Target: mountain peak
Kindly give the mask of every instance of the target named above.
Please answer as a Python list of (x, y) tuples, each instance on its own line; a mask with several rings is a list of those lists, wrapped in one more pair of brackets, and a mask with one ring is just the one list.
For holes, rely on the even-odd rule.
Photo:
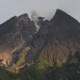
[(55, 38), (59, 40), (59, 39), (62, 40), (71, 40), (73, 37), (73, 40), (79, 40), (80, 38), (79, 36), (80, 32), (80, 25), (78, 21), (68, 14), (63, 11), (59, 9), (57, 9), (55, 14), (51, 20), (50, 19), (51, 31), (52, 36), (56, 37), (54, 38), (55, 40)]
[(51, 20), (52, 22), (54, 20), (55, 22), (55, 19), (60, 22), (63, 21), (69, 22), (71, 24), (75, 22), (76, 24), (75, 25), (80, 23), (70, 15), (62, 10), (58, 9), (57, 9), (55, 14)]

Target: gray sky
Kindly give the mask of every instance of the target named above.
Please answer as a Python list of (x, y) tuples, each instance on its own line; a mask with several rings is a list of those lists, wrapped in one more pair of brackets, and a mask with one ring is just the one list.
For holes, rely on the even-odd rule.
[(16, 16), (20, 15), (24, 13), (28, 13), (29, 15), (30, 16), (32, 12), (32, 11), (36, 11), (40, 16), (43, 16), (47, 18), (48, 19), (50, 19), (54, 14), (56, 9), (58, 8), (63, 10), (72, 16), (80, 22), (80, 0), (0, 0), (0, 25), (2, 23), (11, 17), (16, 15)]

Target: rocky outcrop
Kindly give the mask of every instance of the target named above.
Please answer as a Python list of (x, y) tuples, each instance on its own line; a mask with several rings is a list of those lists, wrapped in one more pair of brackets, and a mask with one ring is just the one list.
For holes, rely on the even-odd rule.
[(80, 41), (80, 35), (79, 37), (80, 31), (80, 23), (72, 17), (63, 11), (62, 11), (58, 9), (55, 14), (53, 18), (50, 20), (51, 30), (51, 35), (52, 35), (54, 40), (58, 40), (63, 41), (68, 40), (72, 40), (77, 41), (75, 40)]
[[(11, 55), (12, 58), (13, 56), (12, 57), (13, 53), (16, 54), (20, 53), (21, 50), (25, 48), (25, 47), (29, 45), (30, 41), (32, 38), (32, 37), (34, 34), (36, 30), (36, 28), (33, 22), (33, 21), (30, 20), (27, 14), (24, 14), (18, 17), (14, 16), (16, 17), (13, 17), (7, 21), (0, 25), (0, 49), (1, 53), (5, 53), (3, 52), (9, 53), (9, 55)], [(2, 59), (1, 62), (1, 63), (4, 62), (4, 59), (0, 58)]]

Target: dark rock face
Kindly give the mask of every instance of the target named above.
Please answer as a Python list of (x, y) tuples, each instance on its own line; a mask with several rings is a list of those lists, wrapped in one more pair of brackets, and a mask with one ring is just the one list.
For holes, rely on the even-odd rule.
[(51, 30), (51, 34), (53, 37), (53, 39), (62, 40), (60, 41), (65, 40), (76, 40), (80, 41), (80, 35), (79, 37), (80, 31), (80, 23), (72, 17), (66, 13), (58, 9), (55, 14), (53, 18), (50, 20)]
[(0, 25), (0, 50), (2, 53), (6, 52), (7, 53), (8, 52), (10, 54), (14, 52), (14, 51), (17, 52), (15, 51), (20, 51), (21, 49), (22, 48), (23, 48), (29, 45), (29, 43), (36, 30), (36, 28), (33, 22), (29, 19), (27, 14), (23, 14), (25, 15), (22, 15), (18, 17), (14, 16), (16, 17), (13, 17), (4, 23)]
[(11, 47), (12, 48), (14, 48), (18, 46), (18, 45), (21, 46), (18, 44), (22, 43), (23, 39), (27, 45), (28, 40), (29, 42), (30, 36), (34, 34), (36, 30), (36, 28), (33, 22), (29, 19), (27, 14), (23, 14), (25, 15), (22, 15), (18, 17), (16, 17), (16, 16), (10, 19), (4, 23), (0, 25), (0, 44), (2, 44), (3, 46), (3, 44), (7, 46), (7, 45)]

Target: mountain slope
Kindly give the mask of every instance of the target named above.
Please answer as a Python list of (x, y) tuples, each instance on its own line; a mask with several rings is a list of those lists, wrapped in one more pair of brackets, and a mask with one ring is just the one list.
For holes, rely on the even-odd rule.
[[(4, 66), (0, 66), (2, 67), (0, 70), (1, 70), (0, 74), (3, 74), (5, 75), (7, 79), (6, 80), (27, 80), (25, 79), (32, 80), (70, 80), (75, 80), (80, 79), (80, 59), (79, 61), (80, 55), (79, 56), (80, 52), (80, 23), (72, 17), (63, 11), (59, 9), (57, 9), (55, 14), (53, 18), (50, 21), (46, 20), (44, 21), (42, 17), (39, 17), (39, 22), (37, 23), (40, 27), (39, 31), (36, 34), (36, 28), (34, 22), (29, 19), (27, 14), (22, 15), (18, 17), (14, 17), (1, 25), (0, 28), (0, 42), (2, 46), (0, 48), (5, 50), (6, 52), (6, 48), (9, 49), (10, 54), (12, 54), (11, 57), (12, 57), (11, 60), (12, 61), (14, 62), (7, 68), (6, 69), (5, 67), (6, 71), (4, 69), (3, 70)], [(4, 48), (4, 44), (8, 46), (9, 47)], [(5, 78), (2, 78), (1, 75), (0, 78), (3, 80), (5, 80)], [(13, 46), (14, 44), (14, 47), (11, 47), (11, 45)], [(3, 52), (2, 54), (5, 52), (3, 51), (1, 52)], [(1, 59), (2, 61), (2, 56)], [(4, 58), (3, 61), (4, 63)], [(8, 42), (7, 40), (8, 38)], [(19, 36), (21, 37), (18, 37)], [(23, 43), (25, 44), (22, 44)], [(16, 48), (18, 49), (15, 49)], [(27, 50), (28, 49), (30, 50)], [(17, 68), (19, 69), (16, 69)]]

